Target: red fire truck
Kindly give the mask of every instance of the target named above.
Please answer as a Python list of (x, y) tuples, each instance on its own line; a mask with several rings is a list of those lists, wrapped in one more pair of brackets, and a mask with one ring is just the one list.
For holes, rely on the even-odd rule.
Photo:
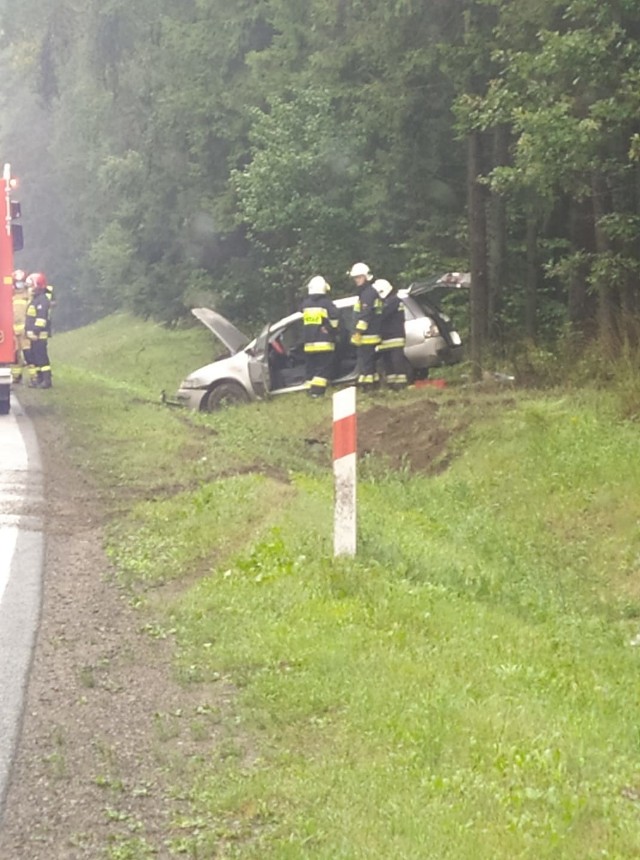
[(14, 222), (21, 218), (21, 208), (19, 202), (12, 199), (13, 192), (17, 185), (16, 180), (12, 177), (10, 165), (5, 163), (2, 178), (3, 201), (2, 206), (4, 224), (0, 222), (0, 415), (10, 413), (11, 367), (15, 360), (15, 345), (13, 327), (13, 290), (14, 252), (22, 249), (23, 245), (22, 226)]

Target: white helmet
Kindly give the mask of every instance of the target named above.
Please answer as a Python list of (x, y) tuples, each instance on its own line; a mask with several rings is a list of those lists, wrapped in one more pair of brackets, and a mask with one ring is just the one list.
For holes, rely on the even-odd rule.
[(386, 299), (390, 295), (393, 290), (393, 288), (389, 281), (382, 279), (377, 279), (373, 284), (374, 289), (378, 292), (379, 297), (382, 299)]
[(313, 295), (325, 294), (329, 292), (331, 288), (329, 284), (322, 275), (319, 275), (312, 277), (307, 286), (308, 294)]
[(367, 264), (363, 262), (358, 262), (353, 265), (348, 273), (350, 277), (354, 278), (359, 276), (363, 276), (368, 279), (371, 278), (371, 272)]

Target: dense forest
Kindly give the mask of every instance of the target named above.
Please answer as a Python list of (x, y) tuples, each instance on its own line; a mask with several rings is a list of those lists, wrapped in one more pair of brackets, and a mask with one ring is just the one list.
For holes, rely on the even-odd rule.
[(322, 271), (338, 291), (349, 289), (345, 271), (358, 258), (400, 285), (450, 269), (472, 269), (471, 318), (473, 356), (478, 360), (487, 344), (552, 338), (564, 331), (584, 332), (608, 350), (633, 342), (640, 291), (640, 4), (633, 0), (239, 0), (0, 0), (2, 89), (1, 151), (20, 177), (27, 246), (18, 261), (29, 269), (43, 269), (60, 291), (59, 323), (73, 326), (122, 307), (167, 322), (179, 319), (193, 303), (208, 303), (238, 318), (259, 318), (289, 309), (309, 276)]

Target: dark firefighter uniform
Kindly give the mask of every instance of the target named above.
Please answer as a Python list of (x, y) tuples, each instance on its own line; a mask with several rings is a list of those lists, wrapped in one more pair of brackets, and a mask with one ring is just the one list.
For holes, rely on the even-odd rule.
[(326, 294), (310, 294), (303, 301), (301, 307), (304, 326), (304, 347), (307, 382), (309, 394), (314, 397), (324, 396), (332, 374), (335, 350), (336, 335), (339, 323), (338, 309)]
[(381, 314), (381, 339), (378, 350), (383, 361), (386, 381), (390, 389), (399, 390), (407, 386), (406, 361), (404, 353), (405, 341), (405, 322), (404, 305), (396, 293), (392, 293), (385, 298)]
[(376, 290), (371, 282), (367, 282), (362, 289), (354, 307), (356, 318), (355, 329), (351, 339), (353, 344), (357, 347), (358, 363), (358, 386), (365, 390), (376, 388), (379, 384), (379, 375), (376, 369), (376, 351), (381, 339), (380, 333), (382, 302)]
[(50, 302), (45, 292), (37, 290), (34, 294), (26, 310), (25, 327), (25, 333), (31, 344), (29, 352), (30, 362), (30, 370), (32, 377), (30, 384), (35, 387), (50, 388), (52, 383), (51, 378), (51, 368), (48, 353), (48, 341), (50, 333)]

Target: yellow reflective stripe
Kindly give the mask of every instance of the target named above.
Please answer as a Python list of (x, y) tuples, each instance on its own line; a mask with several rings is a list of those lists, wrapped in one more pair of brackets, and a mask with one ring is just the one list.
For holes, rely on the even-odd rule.
[(333, 343), (326, 341), (320, 342), (306, 343), (304, 347), (304, 352), (327, 352), (335, 350), (335, 346)]
[(315, 387), (321, 387), (326, 388), (328, 384), (328, 379), (321, 377), (315, 376), (311, 379), (310, 386)]
[(382, 340), (379, 346), (380, 351), (387, 349), (398, 348), (403, 348), (405, 345), (405, 338), (399, 337), (400, 338), (384, 339)]
[(310, 308), (305, 308), (303, 312), (303, 319), (304, 325), (321, 325), (328, 316), (327, 310), (324, 308), (312, 307)]
[(364, 320), (361, 320), (357, 322), (356, 326), (356, 330), (360, 331), (361, 332), (366, 331), (368, 327), (368, 322)]
[(361, 341), (361, 345), (378, 345), (380, 342), (380, 335), (363, 335)]
[(36, 317), (37, 315), (36, 309), (33, 305), (29, 305), (27, 309), (26, 314), (31, 317)]
[(37, 318), (35, 321), (35, 325), (42, 328), (47, 326), (47, 320), (44, 318)]

